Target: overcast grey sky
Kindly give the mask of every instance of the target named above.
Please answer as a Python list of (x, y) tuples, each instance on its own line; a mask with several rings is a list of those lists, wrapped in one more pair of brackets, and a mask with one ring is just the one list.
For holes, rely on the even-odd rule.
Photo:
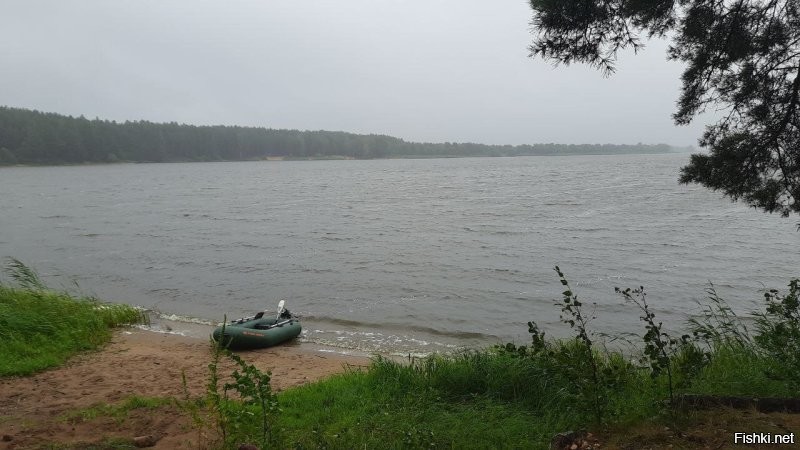
[(607, 78), (585, 66), (554, 67), (548, 62), (528, 57), (531, 11), (524, 0), (80, 0), (3, 0), (0, 9), (0, 104), (95, 118), (200, 124), (220, 124), (387, 134), (414, 141), (513, 144), (545, 142), (568, 143), (660, 143), (692, 146), (703, 131), (703, 119), (683, 128), (674, 126), (671, 119), (680, 84), (681, 64), (666, 61), (665, 42), (651, 42), (642, 54), (622, 57), (617, 75)]

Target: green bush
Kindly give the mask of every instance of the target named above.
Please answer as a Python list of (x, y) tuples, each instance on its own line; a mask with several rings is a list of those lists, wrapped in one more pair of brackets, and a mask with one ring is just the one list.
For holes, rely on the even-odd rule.
[(754, 338), (755, 343), (762, 352), (764, 356), (774, 363), (768, 370), (768, 374), (774, 379), (782, 380), (795, 390), (800, 391), (800, 280), (794, 278), (789, 285), (789, 294), (781, 295), (777, 289), (772, 289), (765, 293), (766, 310), (757, 316), (756, 323), (757, 333)]
[[(209, 365), (206, 395), (203, 401), (210, 410), (214, 424), (220, 436), (219, 445), (223, 448), (233, 448), (238, 443), (257, 443), (262, 448), (271, 448), (277, 438), (272, 426), (279, 411), (277, 399), (271, 388), (271, 373), (262, 371), (245, 361), (238, 355), (223, 347), (222, 341), (210, 341), (212, 348), (212, 359)], [(231, 375), (232, 381), (224, 383), (220, 393), (219, 363), (223, 356), (233, 361), (236, 367)], [(202, 429), (208, 422), (195, 413), (195, 420)], [(228, 322), (225, 317), (223, 323)]]

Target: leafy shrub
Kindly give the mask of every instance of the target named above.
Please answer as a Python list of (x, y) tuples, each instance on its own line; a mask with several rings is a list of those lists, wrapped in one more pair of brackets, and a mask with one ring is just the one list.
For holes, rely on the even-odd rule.
[(767, 373), (771, 377), (787, 381), (796, 389), (800, 389), (800, 345), (800, 280), (794, 279), (789, 284), (789, 294), (781, 295), (777, 289), (771, 289), (764, 294), (767, 306), (765, 312), (758, 314), (756, 318), (756, 334), (754, 338), (755, 343), (763, 352), (765, 356), (778, 363)]
[[(223, 346), (222, 342), (212, 340), (212, 360), (209, 364), (209, 377), (207, 385), (206, 403), (210, 406), (220, 434), (222, 448), (235, 448), (236, 444), (257, 442), (261, 448), (270, 448), (275, 437), (271, 432), (271, 424), (279, 410), (276, 396), (272, 391), (270, 383), (271, 379), (271, 372), (263, 372)], [(219, 388), (219, 362), (223, 356), (233, 361), (237, 365), (231, 375), (232, 381), (224, 383), (221, 394)], [(233, 398), (228, 393), (236, 394)], [(199, 425), (204, 426), (201, 419)]]

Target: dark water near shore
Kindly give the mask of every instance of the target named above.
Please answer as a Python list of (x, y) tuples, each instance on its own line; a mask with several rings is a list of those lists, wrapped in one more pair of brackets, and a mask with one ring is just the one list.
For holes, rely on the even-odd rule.
[(527, 342), (526, 321), (534, 318), (552, 334), (559, 335), (558, 308), (552, 305), (562, 290), (552, 266), (559, 263), (583, 300), (597, 302), (595, 329), (611, 333), (636, 330), (638, 315), (613, 294), (614, 286), (646, 286), (649, 300), (664, 321), (679, 324), (696, 306), (710, 280), (736, 309), (747, 312), (759, 305), (762, 287), (784, 287), (790, 278), (800, 275), (796, 218), (786, 219), (757, 212), (697, 186), (678, 186), (676, 176), (689, 155), (641, 155), (407, 160), (153, 164), (0, 169), (0, 256), (13, 256), (38, 269), (51, 285), (95, 294), (103, 298), (157, 309), (165, 314), (213, 322), (225, 315), (239, 317), (287, 298), (287, 307), (303, 316), (307, 340), (370, 351), (424, 352), (462, 345), (485, 345), (508, 340)]

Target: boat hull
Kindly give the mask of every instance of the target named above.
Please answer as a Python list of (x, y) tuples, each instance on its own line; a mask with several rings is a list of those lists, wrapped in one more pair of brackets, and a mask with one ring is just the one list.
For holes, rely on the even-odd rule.
[(232, 350), (254, 349), (270, 347), (280, 344), (295, 338), (300, 334), (302, 329), (299, 321), (295, 319), (283, 319), (277, 320), (273, 317), (236, 322), (217, 327), (212, 334), (214, 341), (219, 342), (225, 347)]

